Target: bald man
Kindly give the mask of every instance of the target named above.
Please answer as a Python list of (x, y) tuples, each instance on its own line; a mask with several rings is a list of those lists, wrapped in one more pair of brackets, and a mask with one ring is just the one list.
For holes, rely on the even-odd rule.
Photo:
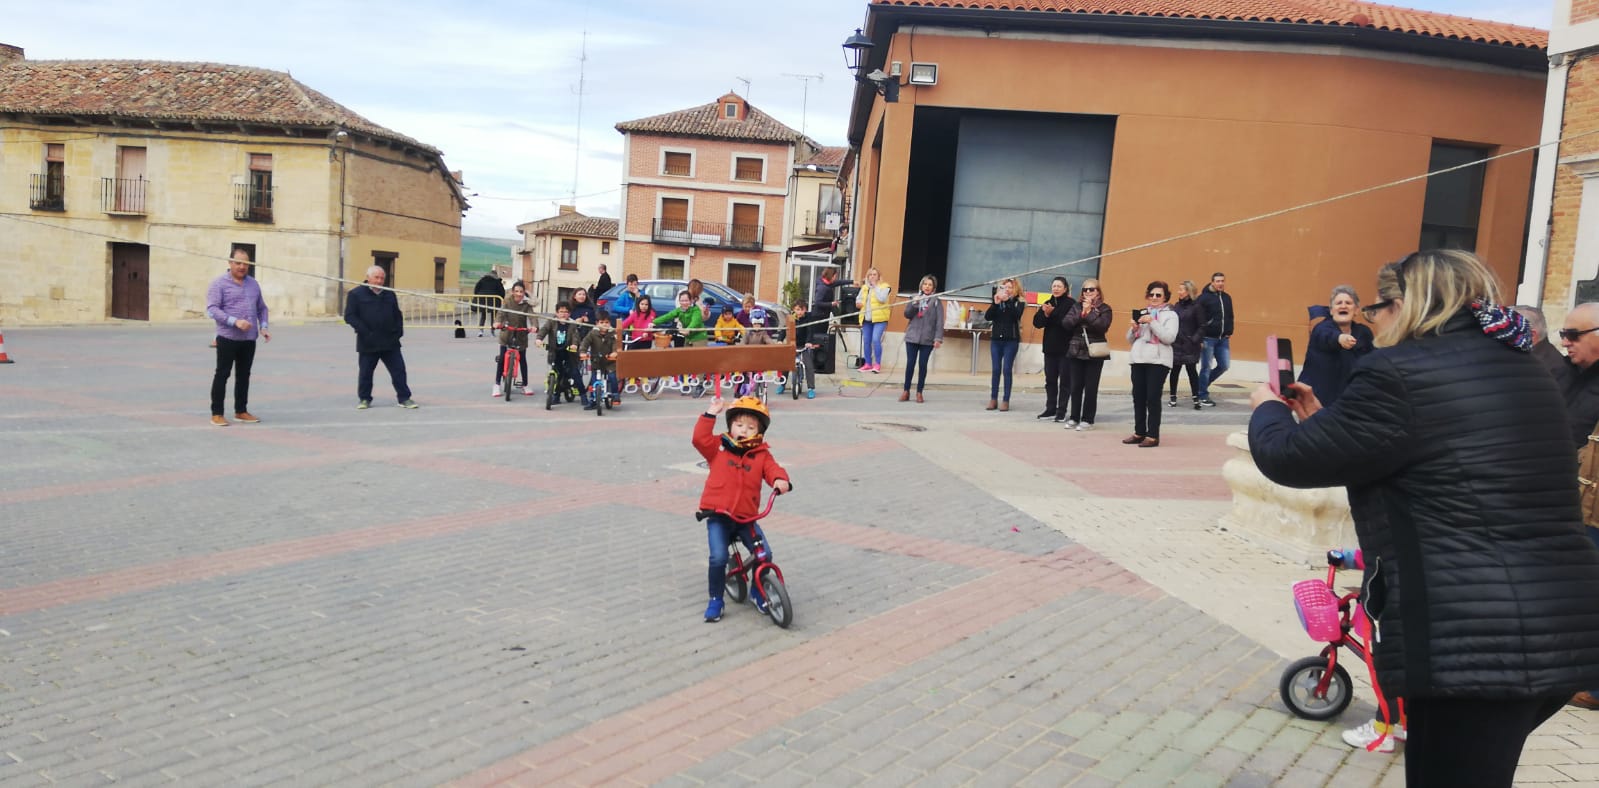
[(1578, 305), (1566, 315), (1564, 326), (1558, 333), (1561, 345), (1566, 351), (1568, 365), (1562, 383), (1574, 443), (1579, 449), (1586, 443), (1589, 435), (1599, 423), (1599, 362), (1599, 317), (1599, 303), (1590, 302)]

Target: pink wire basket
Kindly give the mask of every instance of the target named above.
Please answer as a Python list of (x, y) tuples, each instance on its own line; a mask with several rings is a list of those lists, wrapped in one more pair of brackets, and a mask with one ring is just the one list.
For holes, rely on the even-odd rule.
[(1312, 640), (1331, 643), (1341, 639), (1342, 634), (1338, 599), (1323, 580), (1304, 580), (1294, 584), (1292, 588), (1296, 609), (1303, 627)]

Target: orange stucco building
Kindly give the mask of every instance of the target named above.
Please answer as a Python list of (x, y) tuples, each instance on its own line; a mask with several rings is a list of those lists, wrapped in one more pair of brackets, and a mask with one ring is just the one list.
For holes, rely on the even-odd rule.
[[(1260, 360), (1266, 334), (1305, 337), (1307, 305), (1325, 303), (1332, 286), (1346, 282), (1369, 295), (1377, 266), (1423, 246), (1451, 245), (1477, 250), (1515, 291), (1523, 252), (1534, 157), (1527, 153), (1256, 221), (1231, 223), (1422, 175), (1443, 165), (1477, 160), (1537, 143), (1545, 76), (1543, 31), (1351, 1), (1321, 4), (1349, 9), (1341, 18), (1271, 20), (1267, 2), (1151, 3), (1134, 0), (1095, 4), (1096, 12), (1053, 0), (1001, 3), (877, 1), (870, 3), (864, 33), (873, 43), (858, 71), (898, 85), (892, 104), (866, 80), (857, 89), (849, 139), (859, 152), (852, 242), (855, 274), (875, 265), (904, 294), (927, 272), (939, 276), (942, 289), (978, 285), (964, 294), (977, 303), (989, 300), (988, 281), (1028, 271), (1027, 290), (1046, 290), (1051, 276), (1099, 276), (1108, 302), (1119, 311), (1142, 305), (1142, 290), (1150, 279), (1206, 281), (1212, 272), (1226, 272), (1238, 311), (1233, 357)], [(964, 353), (946, 353), (942, 366), (965, 366)], [(1037, 342), (1037, 331), (1025, 320), (1024, 341)]]

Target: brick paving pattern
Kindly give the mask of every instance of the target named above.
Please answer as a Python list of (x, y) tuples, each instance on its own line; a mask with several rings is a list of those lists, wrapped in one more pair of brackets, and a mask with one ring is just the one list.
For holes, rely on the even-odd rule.
[[(11, 329), (0, 391), (0, 785), (192, 783), (394, 785), (706, 784), (1153, 785), (1402, 785), (1402, 756), (1350, 751), (1337, 736), (1373, 712), (1367, 689), (1340, 721), (1316, 724), (1291, 717), (1275, 695), (1281, 668), (1314, 650), (1295, 623), (1286, 585), (1316, 572), (1272, 558), (1215, 525), (1227, 506), (1222, 437), (1246, 420), (1238, 392), (1218, 409), (1168, 411), (1159, 452), (1125, 448), (1126, 394), (1106, 391), (1098, 431), (1078, 434), (1032, 420), (1037, 381), (1023, 376), (1011, 414), (984, 413), (986, 378), (936, 375), (925, 405), (897, 403), (894, 371), (849, 385), (825, 384), (817, 401), (775, 400), (771, 442), (797, 483), (765, 524), (795, 602), (795, 626), (781, 631), (748, 605), (732, 605), (721, 623), (703, 624), (705, 529), (691, 517), (702, 476), (687, 435), (705, 400), (632, 398), (602, 419), (568, 404), (546, 413), (541, 399), (491, 400), (492, 342), (418, 329), (405, 348), (420, 411), (396, 409), (382, 373), (373, 410), (355, 411), (353, 338), (342, 324), (282, 325), (258, 354), (250, 406), (262, 424), (210, 427), (206, 399), (213, 357), (205, 325)], [(1599, 782), (1599, 726), (1590, 713), (1564, 710), (1531, 740), (1519, 784)]]

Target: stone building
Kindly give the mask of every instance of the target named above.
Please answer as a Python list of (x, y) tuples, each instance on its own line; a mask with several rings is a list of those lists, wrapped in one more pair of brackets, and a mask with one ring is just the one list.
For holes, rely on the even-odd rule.
[(600, 265), (605, 265), (615, 283), (621, 283), (625, 277), (619, 273), (618, 219), (586, 216), (571, 206), (562, 205), (557, 215), (518, 225), (517, 230), (524, 237), (513, 278), (523, 280), (533, 301), (540, 312), (553, 313), (556, 303), (569, 300), (574, 290), (592, 286), (598, 278)]
[(251, 251), (263, 291), (278, 317), (340, 314), (343, 291), (338, 279), (361, 280), (370, 264), (384, 266), (394, 287), (444, 293), (458, 289), (461, 218), (467, 207), (458, 178), (447, 170), (439, 150), (374, 123), (284, 73), (235, 65), (132, 61), (28, 61), (17, 47), (0, 49), (0, 322), (96, 321), (111, 318), (159, 321), (203, 316), (206, 289), (236, 247)]

